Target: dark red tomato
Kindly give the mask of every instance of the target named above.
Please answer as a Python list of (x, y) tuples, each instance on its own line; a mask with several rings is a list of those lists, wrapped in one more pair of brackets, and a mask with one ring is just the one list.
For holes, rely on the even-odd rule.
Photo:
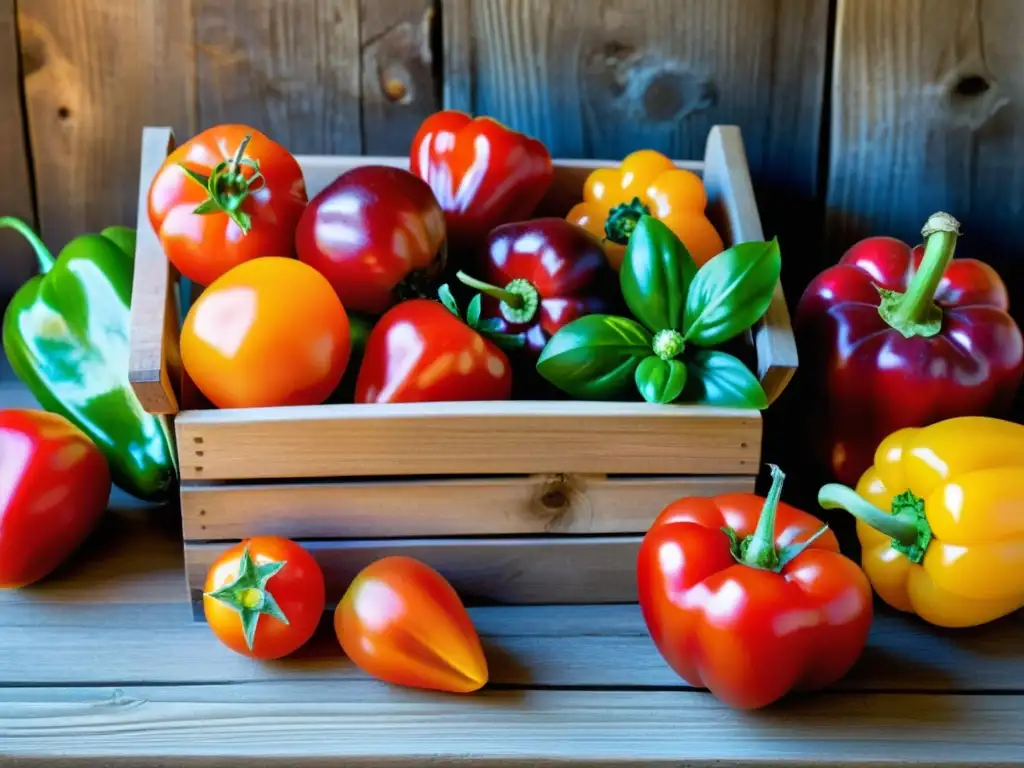
[(420, 299), (401, 303), (385, 314), (377, 323), (368, 339), (356, 387), (355, 403), (504, 400), (511, 396), (512, 374), (508, 358), (496, 345), (464, 322), (444, 305), (432, 300)]
[(81, 430), (62, 416), (39, 410), (8, 409), (0, 411), (0, 588), (23, 587), (48, 575), (76, 549), (96, 526), (106, 508), (111, 490), (111, 477), (107, 463), (100, 451)]
[(204, 588), (204, 613), (210, 627), (221, 642), (238, 653), (259, 659), (276, 659), (290, 654), (306, 643), (315, 632), (325, 607), (325, 584), (321, 569), (310, 553), (297, 543), (281, 536), (267, 535), (247, 539), (226, 550), (210, 568)]
[(443, 213), (427, 184), (406, 170), (386, 166), (360, 166), (344, 173), (312, 199), (299, 222), (296, 234), (296, 247), (299, 258), (321, 272), (330, 282), (347, 310), (380, 315), (400, 299), (434, 292), (435, 282), (445, 266), (445, 225)]
[(220, 125), (204, 131), (171, 152), (155, 177), (148, 193), (148, 216), (161, 241), (166, 257), (184, 276), (205, 287), (233, 267), (247, 260), (265, 256), (293, 257), (295, 227), (308, 201), (301, 168), (295, 158), (283, 147), (260, 132), (245, 125)]

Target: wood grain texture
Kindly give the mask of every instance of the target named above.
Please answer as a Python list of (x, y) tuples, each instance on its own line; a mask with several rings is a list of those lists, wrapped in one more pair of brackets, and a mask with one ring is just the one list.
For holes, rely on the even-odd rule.
[[(7, 755), (15, 760), (37, 759), (49, 766), (78, 766), (90, 759), (108, 765), (138, 766), (271, 764), (325, 768), (329, 766), (489, 765), (514, 766), (684, 766), (696, 768), (783, 766), (788, 768), (928, 765), (961, 768), (1017, 766), (1024, 743), (1024, 713), (1019, 696), (936, 697), (927, 695), (847, 694), (805, 697), (757, 715), (734, 711), (702, 692), (570, 691), (494, 691), (463, 697), (361, 683), (327, 685), (311, 680), (282, 683), (162, 687), (11, 689), (0, 691), (0, 734)], [(238, 738), (255, 724), (259, 726), (259, 739)]]
[(242, 122), (262, 131), (294, 153), (360, 153), (360, 81), (359, 0), (303, 0), (297, 3), (274, 0), (193, 0), (196, 36), (196, 66), (199, 129), (225, 122)]
[[(26, 127), (22, 96), (16, 14), (14, 0), (0, 0), (0, 168), (4, 169), (4, 182), (0, 187), (0, 215), (17, 217), (35, 226), (35, 211), (29, 165), (29, 151), (26, 139)], [(5, 309), (8, 300), (24, 282), (37, 272), (36, 260), (32, 249), (24, 239), (10, 231), (0, 234), (0, 247), (3, 253), (3, 267), (0, 271), (0, 314)], [(0, 372), (0, 382), (5, 377)]]
[(750, 474), (757, 471), (760, 447), (760, 414), (756, 411), (688, 406), (659, 406), (640, 403), (509, 401), (371, 405), (337, 405), (182, 412), (175, 422), (182, 480), (329, 477), (380, 475), (448, 475), (560, 473), (677, 474)]
[(184, 485), (181, 494), (183, 532), (186, 539), (224, 540), (274, 533), (297, 538), (387, 538), (425, 536), (644, 533), (665, 505), (684, 496), (753, 491), (754, 476), (613, 478), (579, 475), (538, 475), (523, 477), (377, 482), (348, 482), (229, 485)]
[[(949, 0), (841, 0), (838, 7), (828, 194), (828, 233), (833, 257), (867, 234), (890, 234), (917, 244), (924, 221), (936, 210), (950, 211), (964, 226), (957, 254), (989, 260), (1011, 280), (1011, 296), (1019, 297), (1024, 289), (1024, 269), (1017, 232), (1024, 203), (1024, 53), (1018, 35), (1024, 24), (1024, 5), (1016, 0), (955, 1)], [(1020, 318), (1024, 301), (1012, 302)]]
[(78, 234), (116, 224), (135, 226), (137, 216), (140, 136), (144, 125), (170, 125), (180, 137), (190, 135), (194, 122), (191, 0), (119, 2), (104, 0), (35, 0), (18, 4), (24, 80), (40, 224), (45, 242), (56, 251)]
[(362, 91), (362, 119), (363, 151), (369, 154), (408, 155), (412, 140), (422, 121), (440, 107), (439, 90), (434, 77), (432, 39), (436, 11), (434, 0), (361, 0), (360, 8)]
[(175, 386), (183, 372), (180, 360), (178, 294), (179, 283), (177, 271), (169, 262), (148, 215), (148, 190), (168, 154), (174, 149), (174, 137), (167, 128), (148, 127), (143, 130), (142, 139), (136, 225), (137, 236), (130, 316), (129, 380), (137, 399), (148, 413), (173, 414), (177, 412), (179, 396)]
[[(618, 536), (612, 537), (481, 538), (388, 540), (320, 540), (302, 542), (324, 571), (328, 605), (336, 604), (358, 572), (376, 560), (392, 555), (402, 555), (420, 560), (440, 572), (468, 603), (493, 602), (504, 604), (565, 604), (633, 602), (637, 600), (636, 583), (636, 558), (642, 536)], [(188, 540), (185, 544), (186, 571), (193, 601), (200, 602), (206, 575), (215, 560), (228, 547), (227, 543), (195, 543)]]

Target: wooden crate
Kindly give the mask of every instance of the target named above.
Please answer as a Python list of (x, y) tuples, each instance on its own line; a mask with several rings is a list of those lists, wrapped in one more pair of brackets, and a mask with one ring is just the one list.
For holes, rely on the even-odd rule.
[[(528, 401), (378, 405), (341, 405), (223, 410), (196, 408), (196, 390), (180, 367), (178, 276), (166, 259), (146, 214), (146, 197), (151, 180), (174, 143), (169, 128), (146, 128), (143, 134), (136, 263), (132, 312), (131, 382), (146, 410), (174, 418), (181, 477), (181, 508), (190, 598), (197, 603), (208, 566), (229, 543), (254, 534), (276, 533), (303, 541), (324, 568), (329, 603), (336, 602), (357, 570), (385, 554), (408, 554), (435, 566), (469, 602), (536, 603), (598, 603), (635, 601), (635, 559), (641, 536), (664, 505), (680, 496), (752, 490), (760, 462), (762, 423), (759, 411), (637, 403)], [(728, 243), (763, 239), (740, 133), (734, 126), (711, 129), (703, 161), (679, 163), (703, 176), (709, 198), (709, 213)], [(796, 369), (796, 351), (782, 289), (778, 286), (766, 317), (746, 337), (770, 402), (777, 398)], [(563, 215), (578, 198), (588, 172), (616, 161), (559, 160), (552, 188), (540, 209)], [(406, 166), (405, 157), (299, 157), (310, 198), (350, 167), (373, 163)]]

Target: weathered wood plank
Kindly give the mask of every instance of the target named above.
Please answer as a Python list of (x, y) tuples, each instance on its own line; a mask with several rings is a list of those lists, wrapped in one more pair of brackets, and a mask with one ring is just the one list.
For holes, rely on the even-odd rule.
[(935, 3), (930, 0), (840, 0), (838, 7), (828, 189), (828, 237), (835, 258), (862, 236), (885, 233), (919, 243), (922, 224), (934, 210), (950, 211), (963, 225), (964, 236), (958, 247), (958, 255), (979, 257), (992, 263), (1012, 280), (1017, 317), (1024, 317), (1024, 265), (1017, 235), (1024, 203), (1024, 50), (1020, 45), (1020, 31), (1024, 26), (1024, 5), (1016, 0)]
[(193, 0), (195, 12), (199, 129), (226, 122), (244, 123), (263, 131), (294, 153), (344, 154), (360, 152), (360, 86), (359, 0), (307, 0), (303, 2), (279, 2), (275, 0)]
[(432, 39), (435, 20), (435, 0), (361, 0), (362, 135), (364, 153), (408, 156), (411, 142), (422, 120), (440, 107), (439, 89), (434, 77)]
[[(437, 764), (524, 766), (582, 765), (593, 766), (683, 765), (704, 768), (720, 765), (852, 768), (870, 765), (905, 766), (923, 764), (958, 768), (1017, 765), (1024, 746), (1024, 708), (1021, 697), (848, 694), (807, 696), (755, 716), (731, 710), (703, 692), (497, 691), (462, 697), (360, 683), (327, 686), (316, 680), (285, 683), (170, 687), (7, 689), (0, 691), (0, 734), (8, 759), (45, 761), (48, 766), (79, 766), (89, 761), (137, 766), (266, 764), (272, 757), (296, 766), (397, 766)], [(238, 738), (255, 724), (259, 725), (259, 738)]]
[(175, 421), (182, 480), (327, 477), (401, 474), (438, 475), (560, 473), (680, 474), (752, 474), (758, 470), (761, 424), (759, 411), (690, 406), (653, 406), (645, 403), (512, 401), (504, 402), (444, 402), (377, 405), (341, 405), (183, 412)]
[(25, 89), (40, 223), (43, 237), (56, 250), (82, 231), (96, 231), (111, 224), (136, 225), (140, 138), (144, 125), (170, 125), (180, 137), (189, 135), (194, 122), (194, 79), (192, 75), (192, 29), (191, 0), (169, 3), (158, 0), (113, 3), (106, 0), (37, 0), (18, 4), (20, 37), (25, 64)]
[(183, 531), (186, 539), (220, 540), (275, 533), (295, 538), (387, 538), (421, 536), (644, 533), (666, 504), (680, 497), (754, 490), (754, 476), (613, 478), (579, 475), (540, 475), (523, 477), (304, 484), (187, 485), (182, 488)]
[[(4, 182), (0, 187), (0, 216), (15, 216), (35, 227), (35, 213), (29, 165), (29, 150), (26, 140), (26, 127), (19, 70), (20, 64), (16, 14), (14, 0), (0, 0), (0, 168), (4, 169)], [(18, 287), (37, 271), (36, 260), (31, 248), (23, 238), (10, 232), (0, 233), (0, 249), (3, 253), (3, 266), (0, 270), (0, 314)], [(5, 379), (5, 365), (0, 361), (0, 382)], [(26, 64), (31, 62), (30, 56), (26, 55)]]
[[(308, 541), (303, 544), (323, 569), (328, 604), (335, 605), (360, 570), (377, 560), (390, 555), (408, 556), (422, 561), (440, 572), (467, 602), (496, 602), (504, 604), (553, 604), (612, 603), (636, 601), (636, 559), (641, 536), (570, 537), (379, 540), (338, 540)], [(193, 600), (199, 601), (207, 573), (215, 560), (228, 546), (223, 543), (201, 543), (185, 542), (186, 571)], [(572, 561), (572, 570), (566, 568), (566, 561)]]

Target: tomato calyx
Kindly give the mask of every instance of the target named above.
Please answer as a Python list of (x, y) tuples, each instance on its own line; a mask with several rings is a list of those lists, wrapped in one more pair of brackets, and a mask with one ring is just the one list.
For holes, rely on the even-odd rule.
[(235, 580), (213, 591), (204, 594), (235, 610), (240, 616), (244, 636), (248, 649), (252, 650), (259, 617), (263, 615), (268, 615), (288, 625), (288, 619), (266, 587), (268, 581), (286, 566), (287, 561), (275, 561), (256, 565), (245, 546), (239, 560), (238, 574)]
[(605, 225), (605, 239), (619, 245), (627, 245), (632, 234), (642, 216), (651, 214), (650, 208), (642, 202), (637, 196), (631, 202), (619, 204), (609, 212)]
[(735, 560), (742, 565), (778, 573), (829, 529), (825, 524), (808, 539), (802, 542), (795, 542), (779, 549), (775, 542), (775, 521), (785, 475), (778, 466), (770, 464), (772, 484), (761, 511), (757, 526), (753, 534), (741, 539), (735, 530), (727, 526), (721, 528), (730, 540), (730, 550)]
[(480, 294), (476, 294), (468, 304), (465, 318), (463, 318), (457, 303), (448, 285), (444, 284), (438, 290), (438, 297), (441, 303), (454, 315), (465, 322), (468, 326), (504, 349), (517, 349), (525, 346), (525, 340), (521, 334), (510, 334), (499, 331), (500, 321), (496, 318), (481, 319), (481, 308), (482, 300)]
[(533, 320), (540, 306), (540, 293), (534, 284), (523, 278), (512, 279), (503, 289), (472, 277), (459, 270), (456, 276), (465, 285), (498, 300), (500, 313), (511, 324), (526, 324)]
[[(204, 215), (215, 213), (225, 213), (239, 228), (246, 235), (252, 228), (251, 216), (240, 208), (249, 193), (260, 189), (265, 180), (260, 170), (259, 161), (245, 156), (245, 150), (252, 138), (251, 134), (245, 137), (231, 159), (220, 162), (214, 167), (209, 176), (198, 173), (179, 163), (186, 175), (205, 189), (208, 195), (207, 199), (193, 210), (193, 214)], [(255, 172), (247, 178), (243, 168), (251, 168)]]

